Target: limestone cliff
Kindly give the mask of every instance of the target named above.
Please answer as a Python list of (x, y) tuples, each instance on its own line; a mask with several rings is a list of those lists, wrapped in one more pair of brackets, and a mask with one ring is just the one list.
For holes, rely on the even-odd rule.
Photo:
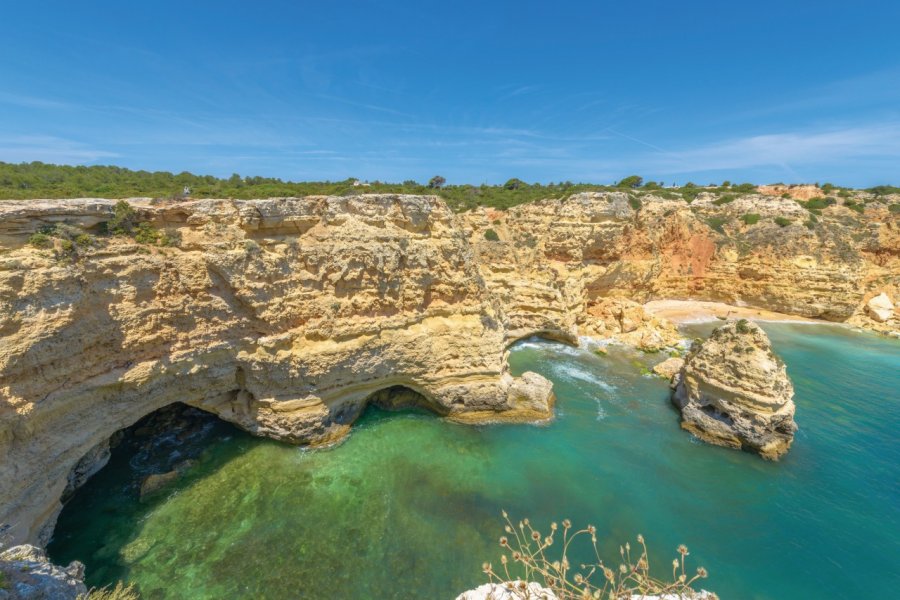
[[(463, 215), (486, 283), (508, 310), (512, 330), (543, 329), (563, 337), (617, 330), (616, 320), (603, 305), (610, 298), (622, 298), (641, 303), (657, 299), (695, 299), (758, 307), (789, 314), (845, 323), (889, 333), (900, 333), (900, 315), (893, 314), (878, 322), (866, 307), (867, 300), (883, 292), (896, 303), (900, 280), (900, 216), (888, 210), (888, 201), (870, 201), (861, 212), (838, 204), (811, 211), (793, 200), (756, 194), (727, 198), (703, 192), (691, 203), (650, 193), (638, 197), (624, 193), (584, 193), (562, 200), (545, 200), (502, 211), (483, 209)], [(665, 340), (665, 327), (651, 326)]]
[(159, 205), (132, 201), (141, 217), (180, 241), (172, 247), (140, 245), (125, 237), (112, 237), (95, 246), (87, 242), (76, 256), (26, 245), (27, 236), (42, 225), (61, 221), (89, 233), (112, 215), (112, 201), (0, 202), (0, 234), (4, 243), (0, 267), (0, 523), (12, 523), (14, 540), (44, 540), (60, 507), (60, 496), (103, 463), (109, 435), (157, 409), (177, 401), (200, 407), (257, 434), (297, 443), (326, 444), (343, 436), (371, 397), (388, 388), (402, 385), (438, 414), (469, 420), (548, 418), (553, 400), (549, 382), (534, 373), (518, 380), (509, 375), (505, 352), (509, 339), (502, 305), (487, 290), (474, 261), (471, 247), (447, 205), (433, 197), (366, 196), (248, 201), (212, 200)]
[(692, 348), (676, 378), (672, 400), (681, 411), (683, 428), (705, 441), (713, 444), (756, 452), (766, 459), (775, 460), (788, 451), (797, 427), (794, 421), (793, 385), (787, 375), (785, 365), (772, 350), (770, 341), (764, 331), (752, 322), (741, 320), (730, 322), (714, 330), (708, 339)]
[[(109, 436), (158, 408), (179, 401), (207, 410), (252, 432), (296, 443), (326, 444), (341, 438), (368, 402), (384, 402), (383, 391), (400, 386), (415, 393), (400, 397), (454, 419), (470, 421), (547, 418), (553, 399), (549, 382), (534, 374), (513, 379), (506, 364), (506, 347), (520, 337), (539, 334), (572, 342), (580, 335), (610, 336), (654, 350), (675, 342), (673, 326), (646, 313), (639, 304), (653, 299), (690, 298), (741, 303), (897, 333), (900, 323), (879, 295), (896, 305), (900, 279), (900, 225), (885, 203), (873, 200), (860, 212), (841, 205), (829, 206), (817, 218), (795, 201), (755, 194), (725, 199), (702, 193), (693, 201), (617, 193), (589, 193), (501, 210), (484, 209), (456, 216), (436, 197), (379, 195), (258, 200), (131, 201), (141, 219), (165, 234), (168, 245), (138, 243), (129, 237), (93, 236), (113, 216), (113, 200), (0, 201), (0, 521), (14, 524), (14, 541), (38, 541), (49, 532), (62, 498), (105, 463)], [(33, 247), (28, 236), (54, 223), (87, 235), (76, 244)]]

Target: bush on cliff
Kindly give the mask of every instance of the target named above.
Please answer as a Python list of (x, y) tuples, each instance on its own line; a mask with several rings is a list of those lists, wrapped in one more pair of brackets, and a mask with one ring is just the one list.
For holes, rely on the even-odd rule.
[(786, 227), (792, 224), (794, 222), (790, 219), (785, 217), (779, 216), (774, 219), (774, 222), (780, 227)]
[(487, 229), (484, 233), (484, 238), (489, 241), (499, 241), (499, 236), (495, 230), (491, 229)]
[[(669, 595), (665, 597), (693, 598), (696, 593), (692, 586), (707, 576), (707, 571), (701, 566), (693, 574), (688, 572), (686, 566), (687, 547), (680, 545), (677, 549), (678, 557), (673, 561), (671, 579), (659, 579), (650, 575), (650, 561), (643, 537), (638, 535), (634, 555), (630, 543), (620, 546), (619, 558), (611, 557), (608, 564), (601, 560), (596, 527), (589, 525), (576, 530), (567, 518), (561, 524), (551, 523), (547, 532), (536, 530), (526, 518), (514, 525), (504, 510), (505, 534), (499, 541), (502, 551), (499, 570), (490, 563), (483, 563), (483, 571), (493, 584), (519, 580), (525, 582), (536, 582), (553, 592), (559, 600), (577, 600), (585, 598), (626, 598)], [(582, 564), (572, 556), (574, 547), (592, 547), (592, 555), (587, 564)], [(715, 599), (715, 594), (708, 594), (709, 600)]]
[(756, 213), (746, 213), (740, 217), (745, 224), (749, 226), (758, 223), (760, 219), (760, 215)]

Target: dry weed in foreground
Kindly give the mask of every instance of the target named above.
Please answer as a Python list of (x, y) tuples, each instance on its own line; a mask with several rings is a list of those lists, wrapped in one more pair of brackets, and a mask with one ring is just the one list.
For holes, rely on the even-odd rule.
[(114, 587), (93, 588), (85, 595), (80, 596), (78, 600), (140, 600), (140, 596), (133, 584), (124, 585), (120, 580)]
[[(591, 525), (574, 531), (568, 518), (562, 521), (561, 540), (557, 523), (551, 523), (549, 533), (545, 535), (532, 527), (528, 519), (521, 520), (517, 526), (513, 525), (507, 513), (503, 511), (507, 536), (500, 537), (500, 545), (506, 552), (501, 556), (502, 574), (495, 571), (490, 563), (484, 563), (483, 569), (493, 583), (509, 582), (515, 579), (525, 582), (538, 582), (553, 592), (559, 600), (604, 599), (615, 600), (668, 595), (673, 598), (686, 598), (702, 597), (708, 600), (717, 600), (715, 594), (702, 595), (690, 586), (708, 575), (703, 567), (697, 568), (695, 574), (688, 575), (685, 569), (685, 559), (689, 551), (683, 544), (677, 548), (679, 557), (672, 561), (672, 581), (656, 579), (650, 576), (649, 558), (643, 536), (637, 535), (640, 553), (633, 558), (629, 542), (619, 548), (620, 554), (619, 564), (615, 567), (605, 565), (599, 554), (595, 527)], [(588, 538), (592, 545), (596, 562), (575, 568), (569, 563), (568, 554), (571, 543), (578, 538)], [(522, 589), (511, 592), (526, 600), (529, 593), (523, 584)]]

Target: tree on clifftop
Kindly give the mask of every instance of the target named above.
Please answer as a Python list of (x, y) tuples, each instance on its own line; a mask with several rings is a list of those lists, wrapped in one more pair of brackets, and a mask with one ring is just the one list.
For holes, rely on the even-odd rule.
[(438, 175), (433, 177), (429, 180), (428, 187), (434, 189), (439, 189), (446, 183), (446, 179), (443, 177)]
[(637, 188), (641, 186), (643, 182), (643, 177), (636, 175), (631, 175), (621, 180), (618, 184), (619, 187)]

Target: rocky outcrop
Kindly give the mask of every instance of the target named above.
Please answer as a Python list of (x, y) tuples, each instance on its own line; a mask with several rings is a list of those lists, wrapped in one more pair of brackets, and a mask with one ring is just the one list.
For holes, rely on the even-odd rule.
[[(651, 299), (703, 299), (766, 307), (791, 314), (857, 323), (866, 328), (900, 332), (897, 317), (879, 324), (864, 307), (865, 300), (900, 286), (900, 226), (883, 201), (873, 200), (860, 212), (835, 204), (815, 215), (793, 200), (754, 194), (727, 199), (703, 192), (691, 203), (657, 194), (584, 193), (500, 210), (482, 209), (456, 216), (437, 197), (378, 195), (247, 200), (132, 201), (140, 219), (166, 233), (167, 246), (150, 245), (125, 237), (92, 237), (113, 214), (113, 200), (0, 201), (0, 522), (13, 523), (15, 541), (46, 540), (62, 498), (104, 464), (109, 436), (155, 410), (179, 401), (212, 413), (254, 433), (294, 443), (327, 444), (342, 438), (367, 404), (382, 401), (384, 389), (404, 388), (410, 393), (392, 396), (392, 407), (407, 401), (460, 421), (547, 419), (554, 401), (549, 383), (536, 375), (510, 376), (505, 350), (514, 340), (536, 334), (575, 343), (580, 335), (611, 337), (655, 351), (675, 342), (675, 329), (638, 306)], [(85, 244), (32, 247), (26, 240), (40, 228), (61, 224), (87, 235)]]
[(18, 545), (0, 552), (0, 578), (4, 585), (0, 586), (0, 600), (75, 600), (87, 594), (87, 589), (83, 581), (84, 575), (84, 565), (76, 560), (64, 568), (52, 564), (43, 550), (31, 545)]
[(45, 541), (60, 508), (60, 497), (102, 464), (106, 439), (154, 410), (178, 401), (208, 411), (251, 432), (293, 443), (326, 444), (341, 438), (374, 395), (397, 386), (413, 391), (421, 404), (448, 418), (463, 420), (528, 420), (549, 417), (553, 400), (550, 383), (535, 374), (512, 378), (507, 367), (508, 319), (500, 302), (487, 290), (457, 217), (436, 197), (372, 196), (248, 201), (215, 200), (171, 203), (132, 202), (140, 217), (179, 241), (171, 247), (141, 245), (126, 237), (112, 237), (79, 248), (76, 257), (26, 244), (28, 234), (48, 223), (65, 222), (89, 234), (112, 213), (113, 201), (87, 200), (80, 215), (77, 202), (51, 203), (0, 202), (0, 229), (6, 244), (0, 259), (0, 523), (12, 523), (14, 541)]
[(681, 411), (683, 427), (702, 440), (713, 444), (756, 452), (766, 459), (775, 460), (788, 451), (797, 427), (794, 421), (793, 385), (787, 375), (785, 365), (772, 350), (770, 341), (764, 331), (752, 322), (741, 320), (730, 322), (714, 330), (709, 338), (693, 347), (676, 379), (672, 400)]
[[(594, 335), (597, 320), (591, 314), (604, 312), (602, 304), (612, 298), (624, 298), (639, 303), (660, 299), (704, 300), (761, 308), (797, 316), (844, 322), (861, 313), (868, 296), (900, 286), (900, 215), (887, 209), (900, 198), (868, 198), (861, 213), (839, 203), (811, 211), (796, 200), (759, 194), (725, 195), (702, 193), (691, 203), (650, 193), (631, 197), (624, 193), (589, 193), (517, 206), (505, 211), (481, 209), (463, 215), (486, 284), (507, 309), (512, 327), (509, 331), (542, 329), (560, 336)], [(900, 324), (883, 327), (866, 317), (856, 324), (869, 329), (900, 331)], [(615, 329), (616, 319), (605, 321)]]
[(652, 369), (653, 372), (663, 378), (670, 381), (674, 378), (676, 374), (680, 372), (684, 365), (684, 359), (677, 357), (671, 357), (655, 365)]

